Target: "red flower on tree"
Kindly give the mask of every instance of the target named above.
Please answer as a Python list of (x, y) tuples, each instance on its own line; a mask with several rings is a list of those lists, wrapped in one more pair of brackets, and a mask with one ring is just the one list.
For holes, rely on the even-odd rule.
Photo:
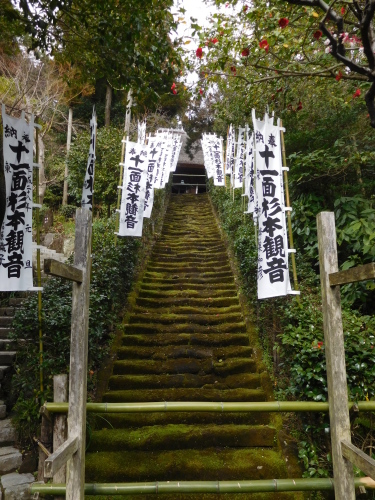
[(342, 74), (340, 70), (339, 70), (335, 77), (336, 81), (340, 81), (343, 75)]
[(218, 43), (218, 39), (216, 38), (212, 38), (214, 39), (209, 40), (214, 44)]
[(202, 87), (199, 91), (200, 95), (203, 95), (203, 90)]
[(230, 69), (230, 70), (235, 76), (236, 72), (236, 67), (235, 66), (231, 66)]
[(245, 13), (248, 9), (248, 5), (244, 5), (243, 10)]
[(283, 29), (284, 28), (289, 24), (289, 20), (286, 18), (282, 18), (278, 20), (279, 27)]
[(174, 81), (171, 87), (171, 90), (173, 94), (177, 94), (176, 87), (176, 85)]
[(353, 98), (356, 98), (360, 96), (361, 95), (361, 91), (358, 87), (353, 95)]
[(263, 39), (259, 44), (259, 46), (261, 49), (265, 49), (265, 50), (268, 54), (269, 49), (269, 45), (267, 39)]
[(196, 56), (201, 59), (203, 54), (203, 50), (202, 47), (198, 47), (196, 50)]
[(250, 52), (249, 49), (250, 48), (246, 48), (242, 50), (241, 55), (243, 57), (248, 57)]
[(341, 7), (341, 12), (340, 10), (342, 16), (343, 15), (344, 15), (346, 11), (345, 7)]
[(321, 30), (318, 30), (314, 32), (313, 37), (317, 40), (319, 40), (322, 36), (323, 34)]
[(302, 103), (300, 100), (296, 108), (297, 111), (300, 110), (304, 109), (303, 108)]

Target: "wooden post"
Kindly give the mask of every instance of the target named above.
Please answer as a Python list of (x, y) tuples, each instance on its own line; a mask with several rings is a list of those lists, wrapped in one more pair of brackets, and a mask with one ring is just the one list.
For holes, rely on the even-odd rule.
[(341, 441), (351, 442), (350, 423), (349, 417), (344, 345), (341, 310), (340, 287), (336, 286), (331, 287), (329, 280), (329, 275), (338, 271), (336, 236), (334, 213), (330, 212), (323, 212), (317, 215), (317, 222), (320, 272), (322, 296), (324, 335), (328, 391), (329, 410), (335, 496), (336, 500), (355, 500), (354, 476), (352, 464), (342, 456)]
[(74, 264), (83, 271), (82, 283), (73, 282), (70, 367), (69, 390), (68, 433), (68, 440), (78, 439), (78, 448), (67, 464), (66, 500), (84, 500), (85, 456), (86, 426), (87, 376), (88, 338), (89, 297), (92, 227), (92, 212), (87, 209), (77, 209), (76, 214), (75, 249)]
[(48, 456), (46, 453), (46, 451), (50, 452), (52, 445), (52, 421), (48, 415), (42, 414), (41, 422), (40, 443), (44, 446), (45, 450), (39, 445), (38, 468), (38, 481), (42, 481), (46, 482), (47, 480), (44, 473), (44, 463)]
[[(66, 440), (67, 436), (67, 416), (63, 414), (56, 414), (54, 418), (53, 435), (53, 449), (54, 453)], [(66, 374), (55, 375), (53, 379), (54, 387), (54, 402), (68, 402), (68, 378)], [(66, 483), (66, 464), (53, 476), (53, 483)], [(55, 500), (62, 500), (65, 498), (60, 496), (55, 498)]]

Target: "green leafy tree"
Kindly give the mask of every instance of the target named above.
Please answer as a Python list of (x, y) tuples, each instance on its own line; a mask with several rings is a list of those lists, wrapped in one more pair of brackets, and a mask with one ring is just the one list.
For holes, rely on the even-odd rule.
[[(119, 180), (119, 174), (120, 170), (119, 163), (121, 159), (121, 143), (123, 132), (119, 129), (112, 127), (104, 127), (97, 130), (94, 199), (94, 206), (100, 209), (106, 207), (106, 212), (109, 216), (117, 201), (117, 188)], [(78, 136), (72, 145), (67, 159), (69, 172), (69, 196), (73, 199), (75, 203), (80, 204), (82, 196), (82, 190), (84, 177), (87, 165), (90, 138), (88, 132), (85, 132), (78, 135)]]

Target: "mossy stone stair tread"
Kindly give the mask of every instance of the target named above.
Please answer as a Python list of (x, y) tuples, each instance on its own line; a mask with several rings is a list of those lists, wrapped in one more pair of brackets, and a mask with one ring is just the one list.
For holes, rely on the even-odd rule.
[(88, 453), (86, 459), (86, 482), (131, 482), (181, 480), (222, 480), (230, 480), (280, 478), (285, 477), (285, 465), (278, 453), (267, 448), (229, 448), (214, 447), (203, 449), (193, 449), (150, 451), (115, 451), (92, 453)]
[(124, 335), (122, 339), (123, 346), (150, 346), (181, 345), (189, 344), (191, 346), (218, 346), (222, 347), (229, 346), (249, 346), (249, 338), (247, 333), (217, 333), (214, 335), (203, 333), (170, 333), (166, 335), (163, 333), (153, 333), (133, 333), (133, 335)]
[(92, 452), (127, 450), (152, 450), (189, 449), (199, 449), (217, 447), (221, 448), (228, 447), (236, 448), (255, 447), (273, 447), (276, 431), (273, 427), (266, 425), (218, 425), (214, 424), (202, 425), (170, 424), (164, 425), (145, 426), (137, 429), (131, 429), (126, 433), (121, 429), (105, 429), (95, 432), (90, 442), (89, 449)]
[[(155, 245), (141, 281), (137, 286), (137, 295), (123, 327), (123, 334), (103, 402), (153, 402), (174, 401), (231, 402), (257, 402), (270, 400), (262, 385), (266, 376), (259, 367), (257, 349), (252, 344), (239, 300), (235, 278), (207, 195), (171, 196), (162, 231)], [(267, 412), (189, 412), (178, 411), (154, 413), (108, 413), (97, 415), (86, 458), (86, 482), (109, 483), (119, 482), (270, 479), (287, 477), (286, 467), (276, 444), (277, 431), (273, 425), (273, 417)], [(218, 495), (204, 494), (172, 495), (168, 499), (211, 500)], [(221, 496), (231, 500), (246, 498), (236, 493)], [(127, 500), (148, 498), (152, 495), (131, 495)], [(251, 495), (253, 499), (269, 498), (269, 494)], [(288, 495), (275, 496), (271, 498), (294, 498)]]

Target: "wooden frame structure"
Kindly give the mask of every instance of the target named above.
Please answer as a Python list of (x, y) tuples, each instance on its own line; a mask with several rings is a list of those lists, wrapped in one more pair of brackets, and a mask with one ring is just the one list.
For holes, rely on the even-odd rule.
[(338, 272), (338, 265), (335, 222), (334, 212), (321, 212), (317, 217), (320, 274), (322, 294), (323, 320), (328, 392), (333, 467), (335, 496), (336, 500), (355, 500), (353, 464), (369, 475), (373, 479), (375, 479), (375, 461), (369, 456), (351, 444), (351, 437), (349, 413), (347, 402), (348, 400), (343, 330), (341, 311), (340, 285), (343, 284), (372, 279), (375, 277), (375, 263)]
[[(220, 493), (237, 491), (239, 485), (241, 492), (274, 491), (276, 482), (278, 491), (334, 490), (336, 500), (355, 500), (355, 486), (375, 488), (375, 461), (351, 443), (349, 409), (355, 403), (348, 403), (344, 342), (341, 312), (340, 285), (375, 278), (375, 263), (339, 272), (338, 267), (335, 222), (333, 212), (322, 212), (317, 217), (319, 253), (328, 390), (328, 403), (296, 402), (240, 403), (166, 402), (162, 403), (86, 404), (87, 382), (87, 357), (91, 235), (91, 211), (80, 208), (76, 216), (75, 264), (71, 266), (51, 260), (45, 261), (45, 272), (74, 281), (73, 295), (69, 397), (69, 403), (46, 403), (43, 408), (45, 414), (52, 412), (65, 412), (68, 405), (68, 437), (55, 452), (45, 460), (44, 470), (46, 477), (53, 477), (67, 462), (68, 476), (66, 484), (32, 485), (31, 493), (54, 494), (66, 494), (67, 500), (83, 500), (85, 492), (93, 494), (125, 494), (146, 492), (162, 493), (161, 483), (154, 484), (88, 485), (84, 484), (85, 460), (85, 431), (86, 411), (146, 412), (171, 411), (190, 411), (326, 411), (328, 406), (330, 421), (334, 478), (304, 480), (300, 479), (278, 479), (262, 481), (229, 481), (219, 482), (201, 481), (166, 483), (167, 492), (181, 491), (182, 483), (186, 493), (214, 491)], [(354, 478), (353, 463), (370, 477), (364, 478)], [(358, 402), (358, 408), (373, 411), (375, 402)]]

